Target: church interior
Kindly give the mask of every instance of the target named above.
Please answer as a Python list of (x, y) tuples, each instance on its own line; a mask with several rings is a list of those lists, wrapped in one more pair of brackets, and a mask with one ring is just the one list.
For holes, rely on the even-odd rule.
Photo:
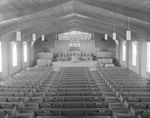
[(0, 0), (0, 118), (150, 118), (150, 32), (150, 0)]

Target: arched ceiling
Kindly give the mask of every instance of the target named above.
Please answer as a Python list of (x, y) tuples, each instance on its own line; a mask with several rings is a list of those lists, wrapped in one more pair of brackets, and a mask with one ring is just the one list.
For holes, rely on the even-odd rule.
[(70, 28), (77, 28), (96, 32), (103, 33), (107, 32), (111, 37), (114, 30), (114, 25), (118, 36), (125, 40), (125, 32), (128, 27), (128, 18), (130, 17), (129, 25), (133, 33), (133, 37), (139, 40), (144, 40), (142, 39), (148, 40), (150, 35), (149, 33), (150, 29), (149, 30), (150, 24), (150, 0), (0, 0), (0, 31), (1, 29), (0, 36), (1, 40), (6, 40), (8, 35), (12, 35), (18, 28), (18, 22), (19, 24), (19, 28), (22, 32), (23, 40), (30, 40), (26, 37), (31, 37), (31, 34), (34, 32), (40, 37), (42, 33), (47, 34), (63, 30), (66, 30)]

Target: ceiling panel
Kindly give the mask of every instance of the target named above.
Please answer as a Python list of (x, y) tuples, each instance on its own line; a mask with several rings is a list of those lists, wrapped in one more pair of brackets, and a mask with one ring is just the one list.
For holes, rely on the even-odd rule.
[(145, 11), (149, 10), (150, 5), (149, 7), (148, 2), (149, 4), (150, 0), (98, 0), (95, 2), (103, 3), (107, 3), (105, 2), (114, 4), (127, 7), (135, 9), (139, 9)]

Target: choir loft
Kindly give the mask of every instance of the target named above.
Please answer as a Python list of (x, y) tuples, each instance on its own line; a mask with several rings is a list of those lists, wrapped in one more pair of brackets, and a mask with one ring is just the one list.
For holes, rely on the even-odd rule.
[(150, 32), (150, 0), (0, 0), (0, 117), (3, 118), (85, 118), (150, 118)]

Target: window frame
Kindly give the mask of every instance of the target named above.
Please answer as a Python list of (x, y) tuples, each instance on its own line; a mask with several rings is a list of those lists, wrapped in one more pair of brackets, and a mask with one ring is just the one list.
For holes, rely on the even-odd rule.
[(12, 65), (13, 67), (17, 66), (18, 62), (18, 55), (17, 52), (18, 54), (17, 49), (17, 42), (12, 42)]
[(122, 46), (122, 60), (125, 61), (126, 61), (126, 41), (123, 41)]
[(23, 62), (27, 62), (28, 60), (28, 49), (27, 42), (23, 42)]
[(132, 41), (132, 65), (135, 66), (137, 65), (137, 41)]
[(2, 65), (3, 67), (2, 62), (2, 42), (0, 40), (0, 72), (2, 72)]
[(150, 72), (150, 42), (147, 42), (147, 49), (146, 62), (146, 70), (149, 74)]

